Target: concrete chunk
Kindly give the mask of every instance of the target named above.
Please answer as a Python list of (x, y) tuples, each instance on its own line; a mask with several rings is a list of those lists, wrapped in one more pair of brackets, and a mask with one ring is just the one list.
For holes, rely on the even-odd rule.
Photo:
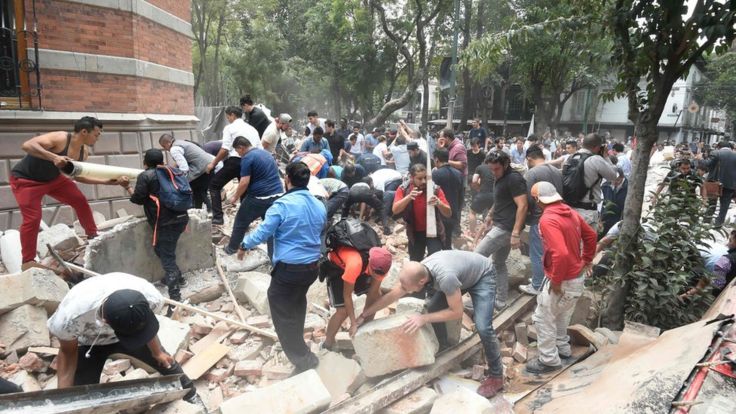
[(426, 414), (430, 412), (433, 404), (438, 397), (438, 393), (434, 390), (427, 387), (422, 387), (378, 412), (380, 414)]
[(65, 224), (60, 223), (53, 226), (42, 232), (38, 235), (37, 248), (38, 254), (40, 258), (48, 257), (49, 253), (47, 246), (48, 243), (54, 250), (64, 250), (73, 249), (81, 245), (81, 241), (72, 228)]
[(427, 324), (412, 334), (406, 334), (402, 325), (414, 314), (398, 314), (367, 323), (360, 327), (353, 339), (353, 343), (356, 353), (367, 376), (372, 377), (379, 376), (403, 369), (422, 366), (434, 363), (436, 353), (439, 347), (438, 342), (431, 325)]
[(221, 296), (225, 292), (225, 288), (221, 283), (217, 283), (206, 286), (197, 291), (190, 294), (185, 298), (192, 304), (196, 304), (213, 301)]
[(463, 413), (486, 414), (492, 414), (493, 408), (490, 402), (485, 398), (472, 391), (465, 389), (459, 389), (455, 391), (441, 396), (435, 401), (430, 414), (450, 414)]
[(20, 370), (8, 378), (9, 381), (19, 386), (24, 392), (39, 391), (42, 389), (39, 383), (34, 376), (30, 374), (24, 370)]
[(9, 353), (13, 351), (24, 352), (28, 347), (35, 346), (50, 346), (49, 332), (47, 326), (47, 314), (45, 309), (29, 305), (24, 305), (12, 311), (0, 316), (0, 342), (5, 345), (5, 354)]
[(425, 309), (425, 301), (422, 299), (411, 297), (403, 297), (398, 300), (396, 310), (396, 314), (405, 313), (423, 313)]
[(514, 346), (512, 355), (513, 357), (516, 361), (521, 363), (526, 362), (528, 355), (527, 347), (520, 342), (516, 342)]
[(522, 322), (523, 323), (517, 323), (514, 328), (515, 328), (515, 332), (516, 340), (523, 345), (526, 346), (529, 344), (528, 339), (527, 326), (526, 324)]
[(169, 354), (173, 355), (177, 353), (180, 349), (184, 349), (189, 341), (190, 337), (190, 325), (174, 320), (157, 314), (159, 325), (158, 337), (163, 347)]
[(26, 304), (43, 306), (49, 314), (53, 313), (69, 290), (68, 286), (62, 279), (55, 275), (52, 271), (38, 268), (31, 268), (21, 273), (0, 276), (0, 285), (3, 291), (0, 297), (0, 315)]
[(254, 391), (246, 393), (228, 400), (221, 404), (220, 409), (221, 414), (266, 413), (309, 414), (320, 412), (329, 406), (332, 397), (315, 370), (308, 370), (303, 373)]
[(360, 366), (356, 361), (347, 358), (338, 353), (326, 351), (319, 355), (319, 364), (316, 370), (323, 383), (331, 394), (333, 402), (337, 402), (342, 395), (346, 393), (351, 393), (357, 389), (366, 379)]
[(237, 285), (233, 291), (237, 300), (241, 303), (249, 303), (262, 315), (270, 315), (267, 295), (267, 291), (270, 284), (271, 276), (257, 272), (247, 272), (241, 274), (238, 279)]
[(255, 360), (249, 360), (239, 361), (235, 366), (234, 370), (234, 374), (239, 377), (255, 376), (259, 376), (262, 374), (263, 362), (257, 359)]
[(205, 414), (206, 412), (203, 407), (195, 404), (188, 403), (182, 400), (178, 400), (173, 402), (165, 404), (161, 404), (156, 406), (147, 412), (146, 414)]

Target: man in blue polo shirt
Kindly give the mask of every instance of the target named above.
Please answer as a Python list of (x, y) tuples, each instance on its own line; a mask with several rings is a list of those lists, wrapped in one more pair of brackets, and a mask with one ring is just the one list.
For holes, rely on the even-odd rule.
[[(284, 190), (279, 176), (278, 167), (272, 154), (265, 150), (253, 147), (249, 141), (242, 137), (237, 137), (233, 144), (234, 149), (241, 155), (241, 167), (239, 184), (236, 192), (229, 201), (234, 204), (241, 199), (240, 206), (236, 215), (229, 243), (224, 249), (226, 254), (235, 254), (238, 247), (251, 223), (258, 217), (264, 218), (267, 210), (279, 196), (283, 194)], [(268, 243), (269, 257), (272, 253), (272, 243), (270, 239)]]
[(245, 236), (238, 252), (238, 259), (242, 260), (246, 252), (273, 236), (274, 244), (272, 278), (267, 293), (272, 320), (281, 345), (287, 357), (295, 367), (295, 374), (317, 367), (319, 361), (306, 345), (303, 334), (307, 303), (306, 294), (311, 284), (316, 280), (321, 243), (320, 234), (326, 222), (326, 212), (325, 205), (311, 194), (307, 187), (311, 175), (308, 167), (302, 162), (290, 163), (286, 168), (286, 194), (276, 200), (266, 213), (264, 220), (257, 229)]
[(323, 137), (324, 133), (322, 127), (316, 127), (312, 132), (312, 137), (305, 139), (300, 148), (300, 152), (314, 153), (318, 153), (324, 150), (330, 151), (330, 147), (329, 143), (327, 139)]

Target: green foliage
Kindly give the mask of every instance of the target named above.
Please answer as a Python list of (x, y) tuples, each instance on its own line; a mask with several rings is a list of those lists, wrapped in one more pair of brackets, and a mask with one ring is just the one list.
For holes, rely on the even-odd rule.
[[(706, 208), (694, 194), (694, 189), (688, 182), (679, 187), (662, 194), (648, 216), (643, 219), (644, 226), (640, 226), (633, 243), (625, 245), (620, 237), (611, 248), (615, 256), (613, 268), (603, 277), (588, 281), (592, 286), (606, 295), (615, 288), (629, 284), (625, 310), (626, 319), (668, 329), (680, 326), (698, 320), (713, 299), (708, 288), (684, 300), (679, 297), (696, 284), (700, 274), (706, 276), (699, 249), (703, 249), (715, 240), (712, 235), (713, 226), (704, 220)], [(627, 265), (623, 274), (620, 270), (623, 262)]]
[(736, 52), (732, 51), (720, 56), (712, 56), (707, 60), (707, 64), (705, 72), (705, 78), (700, 84), (696, 86), (696, 100), (702, 104), (725, 110), (730, 120), (736, 120)]

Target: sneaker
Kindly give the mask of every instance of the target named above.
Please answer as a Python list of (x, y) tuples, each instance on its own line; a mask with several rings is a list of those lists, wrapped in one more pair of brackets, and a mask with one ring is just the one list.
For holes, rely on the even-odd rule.
[(496, 300), (495, 303), (495, 310), (500, 312), (500, 311), (504, 310), (507, 306), (506, 302), (504, 301), (500, 301)]
[(552, 366), (543, 364), (537, 357), (526, 364), (526, 369), (529, 373), (536, 374), (544, 374), (556, 371), (563, 367), (560, 365)]
[(567, 359), (571, 357), (572, 355), (571, 349), (569, 352), (561, 352), (558, 348), (558, 353), (560, 358), (565, 359)]
[(478, 394), (486, 398), (491, 398), (497, 395), (501, 391), (503, 390), (504, 384), (503, 376), (487, 376), (482, 382), (477, 391)]
[(184, 287), (188, 285), (188, 283), (184, 278), (180, 276), (177, 282), (178, 282), (179, 287)]
[(236, 253), (237, 253), (237, 251), (236, 249), (232, 249), (227, 245), (226, 244), (223, 248), (223, 252), (227, 255), (232, 255)]
[(211, 222), (212, 225), (222, 225), (224, 224), (224, 220), (222, 218), (218, 219), (217, 218), (213, 218)]
[(535, 296), (540, 294), (541, 290), (536, 289), (530, 284), (526, 284), (524, 285), (520, 285), (519, 288), (521, 292), (531, 295)]

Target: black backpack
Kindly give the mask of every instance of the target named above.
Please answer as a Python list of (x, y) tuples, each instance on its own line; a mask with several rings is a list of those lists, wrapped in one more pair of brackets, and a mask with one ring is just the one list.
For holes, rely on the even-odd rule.
[(574, 153), (567, 161), (564, 165), (562, 170), (563, 192), (562, 196), (564, 201), (570, 206), (575, 207), (588, 195), (592, 192), (592, 188), (602, 178), (599, 178), (589, 189), (585, 184), (584, 162), (594, 154), (584, 153)]
[(333, 277), (338, 273), (341, 275), (343, 270), (333, 263), (327, 257), (327, 253), (341, 247), (351, 247), (356, 249), (360, 254), (363, 261), (363, 266), (361, 272), (364, 272), (368, 264), (369, 250), (373, 247), (378, 247), (382, 246), (380, 238), (373, 228), (366, 223), (354, 218), (343, 218), (328, 229), (326, 233), (325, 245), (326, 249), (320, 264), (319, 275), (320, 281)]

